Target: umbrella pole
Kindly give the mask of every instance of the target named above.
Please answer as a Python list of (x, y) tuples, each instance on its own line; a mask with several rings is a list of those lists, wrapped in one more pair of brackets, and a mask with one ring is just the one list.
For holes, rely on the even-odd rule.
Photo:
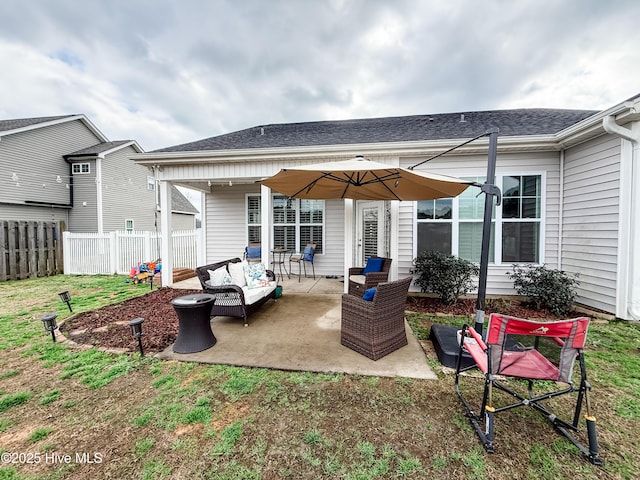
[(487, 171), (486, 180), (484, 184), (481, 188), (485, 195), (483, 227), (479, 279), (474, 330), (481, 335), (484, 323), (486, 290), (489, 256), (493, 203), (493, 197), (497, 195), (497, 204), (499, 205), (501, 200), (499, 188), (495, 184), (495, 175), (496, 165), (498, 129), (495, 128), (488, 131), (489, 139), (489, 145)]

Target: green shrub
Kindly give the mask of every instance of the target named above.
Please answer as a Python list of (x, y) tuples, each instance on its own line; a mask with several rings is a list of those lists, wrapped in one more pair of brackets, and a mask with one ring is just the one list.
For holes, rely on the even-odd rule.
[(579, 284), (577, 275), (571, 276), (563, 271), (554, 269), (550, 269), (544, 266), (513, 266), (513, 272), (506, 273), (514, 282), (514, 287), (518, 294), (529, 298), (530, 303), (538, 309), (546, 309), (558, 316), (565, 315), (570, 312), (576, 295), (575, 287)]
[(412, 273), (417, 275), (416, 284), (420, 287), (422, 292), (429, 292), (436, 293), (442, 301), (448, 304), (455, 304), (460, 296), (469, 292), (475, 288), (475, 278), (479, 273), (479, 267), (473, 263), (455, 256), (432, 251), (421, 253), (414, 259)]

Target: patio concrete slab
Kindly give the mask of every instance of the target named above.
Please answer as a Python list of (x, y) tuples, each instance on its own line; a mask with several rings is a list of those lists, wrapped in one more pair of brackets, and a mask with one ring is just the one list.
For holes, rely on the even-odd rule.
[[(244, 327), (241, 319), (226, 317), (213, 317), (211, 325), (218, 342), (212, 347), (201, 352), (186, 354), (175, 354), (171, 346), (156, 356), (165, 359), (300, 371), (325, 372), (339, 372), (375, 376), (438, 379), (427, 363), (424, 351), (406, 323), (408, 345), (376, 361), (371, 360), (341, 345), (340, 338), (341, 295), (337, 293), (315, 293), (324, 289), (342, 292), (343, 284), (339, 279), (316, 279), (316, 283), (303, 278), (298, 286), (294, 286), (292, 281), (285, 283), (283, 296), (276, 301), (270, 301), (249, 318), (249, 327)], [(295, 289), (308, 290), (292, 294)]]

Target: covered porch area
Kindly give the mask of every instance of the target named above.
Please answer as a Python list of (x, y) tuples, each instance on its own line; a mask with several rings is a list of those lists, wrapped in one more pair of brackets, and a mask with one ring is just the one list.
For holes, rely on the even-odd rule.
[[(408, 345), (376, 361), (370, 359), (340, 344), (341, 310), (341, 294), (344, 288), (343, 277), (329, 278), (321, 276), (302, 278), (293, 277), (289, 280), (286, 276), (280, 282), (283, 287), (283, 295), (276, 301), (269, 301), (257, 312), (251, 316), (249, 327), (245, 328), (242, 322), (230, 317), (212, 317), (211, 326), (217, 341), (216, 345), (202, 352), (187, 354), (175, 354), (170, 346), (157, 356), (164, 359), (299, 371), (358, 374), (362, 375), (427, 379), (438, 379), (428, 364), (424, 350), (405, 321)], [(172, 288), (200, 288), (198, 279), (191, 279), (175, 283)]]

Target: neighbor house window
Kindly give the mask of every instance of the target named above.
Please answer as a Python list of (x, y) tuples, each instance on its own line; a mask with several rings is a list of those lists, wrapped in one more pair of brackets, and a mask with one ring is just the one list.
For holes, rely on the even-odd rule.
[[(495, 183), (501, 187), (503, 199), (500, 206), (493, 206), (489, 256), (491, 263), (540, 263), (541, 254), (542, 194), (542, 175), (498, 175)], [(479, 263), (481, 251), (484, 211), (484, 195), (480, 195), (477, 188), (471, 187), (456, 198), (424, 201), (417, 202), (416, 215), (416, 253), (427, 251), (438, 251)], [(465, 178), (480, 183), (485, 182), (483, 177)]]
[(77, 164), (72, 164), (72, 173), (75, 174), (86, 174), (90, 173), (90, 164), (88, 163), (75, 163)]
[(126, 219), (125, 222), (125, 231), (130, 233), (134, 231), (134, 220), (132, 219)]
[(153, 191), (154, 189), (155, 191), (155, 178), (152, 176), (147, 176), (147, 190)]
[(248, 243), (261, 243), (261, 196), (247, 196), (247, 237)]

